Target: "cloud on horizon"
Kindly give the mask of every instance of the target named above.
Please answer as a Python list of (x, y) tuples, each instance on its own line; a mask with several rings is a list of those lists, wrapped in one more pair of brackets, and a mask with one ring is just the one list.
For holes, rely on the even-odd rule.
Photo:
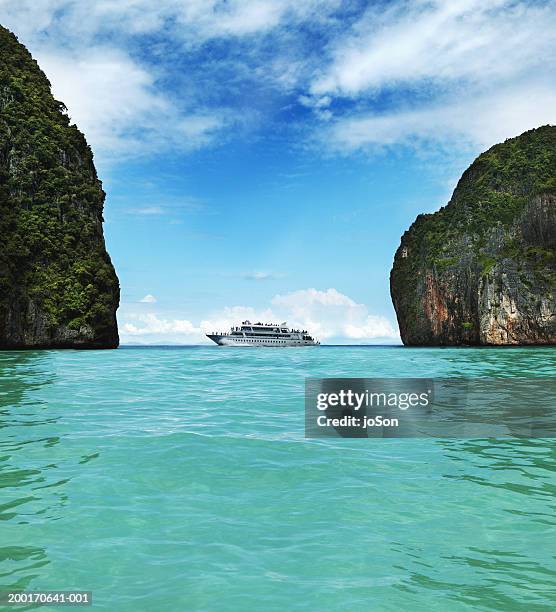
[(333, 288), (324, 291), (312, 288), (274, 296), (269, 307), (261, 309), (244, 306), (227, 307), (196, 323), (189, 320), (172, 318), (152, 312), (148, 313), (132, 313), (118, 316), (121, 320), (120, 331), (123, 343), (140, 341), (149, 344), (163, 342), (174, 342), (188, 344), (208, 342), (204, 334), (216, 331), (224, 331), (244, 320), (272, 322), (287, 321), (291, 327), (307, 329), (323, 342), (331, 339), (347, 343), (369, 343), (383, 341), (395, 343), (399, 342), (399, 336), (393, 324), (385, 317), (370, 314), (365, 304), (360, 304)]

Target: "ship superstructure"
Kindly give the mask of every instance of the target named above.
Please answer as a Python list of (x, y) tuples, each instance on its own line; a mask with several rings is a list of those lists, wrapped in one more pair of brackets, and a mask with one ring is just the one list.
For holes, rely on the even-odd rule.
[(252, 323), (247, 320), (242, 322), (240, 326), (236, 326), (231, 328), (230, 332), (206, 334), (215, 343), (222, 346), (275, 346), (273, 347), (312, 346), (321, 344), (305, 330), (295, 329), (290, 329), (285, 322), (279, 325), (270, 323)]

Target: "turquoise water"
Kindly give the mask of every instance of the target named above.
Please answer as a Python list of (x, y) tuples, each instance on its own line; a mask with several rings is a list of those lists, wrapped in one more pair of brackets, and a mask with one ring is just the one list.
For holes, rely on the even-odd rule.
[(555, 376), (556, 352), (552, 349), (425, 349), (337, 347), (298, 349), (126, 348), (115, 351), (49, 351), (0, 353), (0, 588), (93, 590), (94, 609), (163, 611), (170, 610), (553, 610), (556, 605), (555, 487), (556, 440), (327, 439), (304, 440), (303, 384), (305, 376), (425, 376)]

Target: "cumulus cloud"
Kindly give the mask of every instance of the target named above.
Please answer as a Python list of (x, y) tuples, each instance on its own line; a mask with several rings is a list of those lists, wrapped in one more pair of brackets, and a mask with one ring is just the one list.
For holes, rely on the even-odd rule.
[(205, 334), (220, 331), (228, 331), (231, 327), (245, 320), (280, 323), (285, 320), (291, 327), (307, 329), (322, 341), (331, 340), (350, 343), (364, 343), (376, 341), (399, 342), (399, 336), (393, 325), (387, 318), (369, 313), (368, 308), (333, 288), (322, 290), (311, 288), (273, 296), (269, 307), (257, 309), (247, 306), (226, 307), (196, 324), (186, 319), (175, 319), (153, 313), (145, 314), (131, 314), (126, 316), (121, 328), (123, 342), (139, 339), (148, 343), (169, 341), (173, 342), (190, 343), (207, 342)]
[(150, 303), (148, 304), (156, 303), (157, 301), (157, 299), (151, 294), (147, 294), (140, 300), (138, 300), (142, 303)]
[(160, 317), (152, 312), (147, 314), (138, 314), (133, 317), (134, 323), (127, 322), (123, 324), (122, 333), (125, 336), (139, 336), (160, 335), (172, 337), (187, 336), (196, 334), (199, 335), (200, 330), (193, 325), (189, 320), (170, 319), (158, 318)]
[(323, 291), (311, 288), (275, 296), (272, 300), (272, 304), (294, 324), (308, 329), (322, 339), (335, 338), (344, 338), (354, 340), (366, 341), (379, 338), (390, 339), (398, 338), (398, 334), (389, 320), (383, 317), (370, 314), (366, 306), (356, 302), (346, 295), (333, 288)]

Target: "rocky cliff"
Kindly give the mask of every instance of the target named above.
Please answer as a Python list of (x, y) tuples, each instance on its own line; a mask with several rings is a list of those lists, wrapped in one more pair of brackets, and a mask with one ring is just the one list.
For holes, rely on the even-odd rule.
[(491, 345), (556, 344), (556, 126), (544, 126), (498, 144), (479, 156), (461, 177), (449, 203), (434, 214), (419, 215), (408, 231), (403, 236), (395, 257), (390, 279), (391, 292), (403, 342), (407, 345)]
[(70, 123), (63, 104), (52, 98), (49, 81), (28, 52), (8, 30), (0, 28), (0, 348), (58, 347), (63, 348), (112, 348), (118, 345), (116, 311), (119, 301), (119, 283), (104, 243), (102, 224), (105, 195), (95, 170), (92, 153), (82, 133)]

